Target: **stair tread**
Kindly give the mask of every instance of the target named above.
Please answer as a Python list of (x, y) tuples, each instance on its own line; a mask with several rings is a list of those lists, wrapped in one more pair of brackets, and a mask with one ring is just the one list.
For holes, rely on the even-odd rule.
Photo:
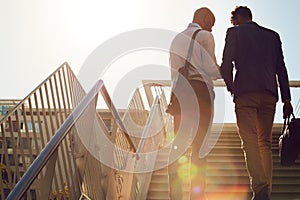
[[(237, 200), (241, 200), (237, 197), (245, 196), (242, 198), (251, 197), (251, 193), (249, 179), (240, 139), (236, 129), (232, 124), (232, 127), (224, 129), (221, 134), (217, 132), (213, 133), (212, 134), (208, 143), (210, 145), (211, 151), (207, 157), (207, 194), (213, 196), (216, 194), (220, 194), (224, 199)], [(294, 165), (290, 167), (281, 166), (278, 150), (278, 139), (281, 134), (281, 130), (279, 130), (280, 125), (276, 125), (273, 131), (272, 139), (273, 138), (272, 146), (273, 158), (273, 187), (272, 200), (281, 200), (285, 197), (292, 197), (289, 199), (300, 199), (300, 156), (296, 161)], [(158, 173), (153, 177), (152, 184), (166, 184), (163, 186), (156, 186), (151, 185), (152, 194), (156, 192), (156, 198), (150, 198), (153, 199), (170, 199), (164, 196), (165, 194), (164, 190), (168, 190), (167, 184), (168, 184), (167, 171), (166, 169), (163, 173)], [(168, 159), (168, 152), (164, 152), (159, 162), (166, 162), (162, 159)], [(156, 177), (163, 177), (166, 176), (164, 180), (160, 180)], [(230, 199), (233, 192), (236, 199)], [(161, 193), (164, 194), (158, 198), (157, 193)]]

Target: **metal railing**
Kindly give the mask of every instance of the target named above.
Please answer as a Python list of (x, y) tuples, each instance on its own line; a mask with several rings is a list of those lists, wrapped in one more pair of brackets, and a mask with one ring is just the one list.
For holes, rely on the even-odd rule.
[[(146, 95), (148, 102), (150, 107), (154, 101), (155, 96), (157, 95), (157, 91), (163, 91), (164, 93), (165, 100), (160, 100), (165, 103), (164, 104), (162, 103), (163, 106), (166, 106), (166, 102), (169, 100), (169, 96), (171, 89), (170, 90), (171, 85), (171, 81), (169, 80), (143, 80), (143, 84), (145, 89)], [(219, 103), (218, 94), (220, 97), (220, 92), (221, 94), (225, 98), (222, 98), (221, 102), (223, 106), (228, 106), (226, 107), (232, 106), (230, 107), (234, 108), (233, 101), (232, 103), (232, 98), (226, 88), (225, 82), (221, 79), (213, 82), (214, 84), (216, 96), (215, 102)], [(300, 95), (299, 91), (294, 91), (299, 89), (300, 85), (300, 81), (291, 80), (290, 82), (289, 80), (289, 84), (291, 91), (292, 99), (292, 103), (294, 107), (294, 111), (298, 117), (299, 114), (300, 116)], [(276, 118), (276, 116), (275, 115), (275, 120), (280, 120), (280, 124), (282, 120), (282, 114), (281, 101), (279, 96), (279, 101), (277, 105), (276, 114), (276, 115), (280, 115)], [(229, 100), (229, 104), (225, 105), (225, 100)]]
[(163, 114), (161, 106), (161, 96), (157, 95), (149, 111), (145, 107), (146, 99), (143, 99), (141, 93), (144, 88), (137, 88), (134, 93), (127, 110), (124, 114), (122, 119), (134, 144), (137, 148), (135, 156), (134, 164), (135, 168), (134, 167), (133, 181), (131, 187), (131, 191), (129, 199), (133, 200), (136, 199), (146, 199), (152, 176), (153, 171), (156, 171), (155, 167), (157, 155), (159, 150), (163, 145), (166, 132), (163, 122)]
[(56, 160), (58, 149), (64, 139), (79, 118), (83, 113), (88, 106), (97, 95), (103, 85), (103, 81), (98, 81), (94, 87), (68, 117), (62, 125), (44, 148), (35, 159), (21, 179), (16, 185), (13, 190), (8, 196), (7, 200), (11, 200), (20, 199), (29, 188), (49, 160), (54, 159)]
[[(89, 107), (95, 107), (99, 92), (101, 91), (105, 98), (105, 99), (109, 99), (109, 97), (102, 81), (98, 81), (89, 93), (84, 98), (67, 118), (47, 144), (34, 160), (21, 179), (12, 190), (7, 199), (20, 199), (32, 185), (36, 180), (44, 168), (55, 169), (54, 165), (57, 164), (67, 162), (67, 160), (60, 160), (57, 156), (60, 146), (68, 134), (72, 134), (73, 129), (80, 129), (83, 124), (76, 124), (80, 119), (85, 123), (90, 115), (97, 114), (90, 112)], [(75, 150), (74, 158), (75, 158), (73, 165), (75, 171), (69, 170), (63, 172), (67, 175), (72, 177), (68, 177), (70, 179), (74, 178), (70, 175), (74, 174), (76, 178), (74, 179), (79, 179), (77, 183), (73, 180), (74, 184), (64, 185), (64, 187), (70, 189), (69, 194), (64, 194), (64, 198), (78, 199), (83, 192), (85, 194), (93, 199), (104, 199), (104, 193), (99, 191), (99, 184), (101, 186), (101, 174), (97, 174), (99, 179), (93, 179), (101, 167), (101, 163), (96, 159), (92, 155), (87, 148), (81, 138), (77, 135), (73, 135), (69, 146), (74, 148), (74, 140), (76, 140), (79, 148), (84, 149), (83, 151)], [(121, 120), (118, 125), (119, 126), (119, 136), (115, 136), (116, 143), (115, 145), (119, 147), (125, 143), (127, 143), (132, 153), (134, 153), (134, 147), (130, 146), (131, 142), (127, 141), (128, 135), (122, 131), (125, 126), (123, 124)], [(42, 196), (36, 199), (44, 198), (43, 199), (51, 197), (49, 190), (48, 192), (42, 191)], [(72, 191), (71, 190), (76, 184), (79, 186), (80, 193)], [(52, 175), (48, 176), (49, 183), (47, 185), (51, 185), (53, 175), (53, 171)], [(80, 165), (80, 159), (84, 161), (85, 165)], [(94, 185), (94, 184), (98, 182), (97, 190)], [(51, 174), (50, 170), (47, 170), (47, 175)], [(121, 137), (125, 139), (118, 143)], [(111, 108), (115, 108), (110, 101)], [(88, 129), (85, 131), (89, 132), (92, 131)], [(34, 199), (37, 197), (29, 197)], [(88, 128), (87, 126), (82, 128)], [(101, 132), (104, 129), (103, 126)], [(127, 135), (127, 137), (123, 136)]]
[[(146, 198), (153, 170), (155, 170), (155, 164), (156, 154), (172, 131), (172, 118), (164, 112), (167, 105), (166, 88), (171, 86), (169, 81), (144, 81), (144, 88), (149, 106), (150, 112), (145, 108), (145, 100), (141, 97), (140, 90), (136, 91), (125, 113), (122, 118), (113, 103), (102, 81), (98, 81), (87, 95), (83, 89), (67, 63), (64, 63), (31, 93), (0, 120), (1, 130), (0, 146), (1, 154), (0, 199), (19, 199), (23, 197), (29, 199), (48, 199), (52, 198), (71, 199), (78, 199), (84, 196), (94, 199), (114, 199), (125, 195), (127, 199)], [(89, 149), (89, 142), (101, 133), (110, 140), (115, 147), (112, 154), (115, 159), (114, 166), (106, 166), (101, 163), (99, 157)], [(99, 92), (101, 93), (111, 113), (114, 126), (111, 134), (107, 129), (100, 115), (96, 112), (96, 108)], [(151, 159), (153, 166), (148, 163), (148, 170), (141, 173), (134, 173), (148, 161), (139, 155), (149, 152), (153, 152)], [(290, 81), (291, 87), (300, 87), (299, 82)], [(224, 82), (215, 82), (215, 86), (224, 87)], [(95, 140), (93, 145), (99, 148), (98, 144)], [(93, 127), (93, 122), (97, 124), (96, 128)], [(124, 171), (124, 169), (129, 169), (133, 171)]]
[[(115, 146), (116, 152), (121, 147), (126, 147), (129, 152), (135, 153), (136, 148), (130, 138), (118, 112), (111, 101), (111, 99), (102, 81), (98, 81), (93, 89), (86, 95), (67, 63), (65, 63), (59, 68), (14, 108), (7, 113), (1, 120), (1, 164), (2, 170), (1, 183), (1, 199), (19, 199), (23, 198), (30, 199), (78, 199), (82, 196), (89, 197), (93, 199), (105, 199), (107, 195), (107, 187), (109, 180), (105, 177), (114, 170), (102, 165), (98, 158), (93, 154), (85, 143), (85, 139), (80, 136), (80, 132), (89, 133), (88, 135), (97, 134), (101, 132), (112, 141)], [(113, 134), (110, 134), (102, 119), (96, 112), (96, 108), (98, 97), (100, 91), (111, 112), (117, 128)], [(87, 125), (91, 120), (91, 115), (95, 119), (99, 125), (97, 131)], [(20, 141), (24, 136), (25, 140)], [(32, 125), (28, 123), (36, 122)]]
[[(151, 179), (152, 172), (155, 170), (155, 166), (157, 152), (162, 145), (165, 135), (163, 124), (161, 124), (162, 120), (162, 111), (160, 103), (160, 97), (157, 97), (149, 112), (145, 107), (145, 99), (142, 98), (139, 87), (138, 89), (137, 87), (131, 100), (130, 100), (128, 108), (123, 115), (121, 121), (124, 124), (112, 132), (112, 137), (115, 137), (115, 147), (114, 156), (116, 159), (115, 168), (110, 168), (109, 171), (107, 193), (106, 198), (111, 199), (117, 199), (121, 197), (125, 199), (135, 200), (136, 199), (146, 199)], [(130, 149), (130, 147), (124, 142), (126, 138), (120, 134), (122, 130), (126, 132), (134, 148)], [(112, 102), (109, 98), (106, 101), (108, 105)], [(146, 159), (145, 155), (147, 152), (151, 152)], [(115, 120), (120, 120), (120, 117), (114, 117)], [(107, 94), (105, 91), (103, 94)], [(111, 110), (114, 107), (110, 107)]]
[[(14, 187), (26, 171), (30, 165), (45, 146), (52, 136), (65, 120), (72, 110), (73, 106), (71, 102), (72, 90), (74, 90), (73, 86), (80, 85), (68, 64), (64, 63), (30, 93), (12, 109), (8, 111), (6, 115), (0, 120), (1, 129), (0, 130), (0, 154), (1, 158), (0, 162), (2, 167), (0, 179), (0, 199), (5, 199), (8, 194)], [(46, 193), (62, 190), (64, 188), (70, 187), (71, 183), (63, 174), (63, 172), (72, 168), (72, 163), (68, 162), (60, 163), (56, 168), (57, 173), (54, 176), (53, 187), (50, 187)], [(33, 199), (38, 197), (36, 190), (44, 191), (40, 188), (43, 184), (48, 183), (48, 174), (46, 169), (39, 177), (36, 182), (26, 194), (27, 199)], [(68, 141), (65, 141), (61, 147), (58, 154), (64, 157), (65, 160), (71, 160), (71, 155), (66, 151), (69, 147)], [(75, 193), (77, 188), (73, 187)]]

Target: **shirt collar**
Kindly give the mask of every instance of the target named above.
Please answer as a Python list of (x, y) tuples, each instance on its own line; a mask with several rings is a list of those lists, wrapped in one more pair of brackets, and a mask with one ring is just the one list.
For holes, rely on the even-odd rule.
[(195, 28), (200, 28), (201, 30), (201, 26), (199, 24), (195, 23), (190, 23), (188, 26), (188, 28), (197, 27)]

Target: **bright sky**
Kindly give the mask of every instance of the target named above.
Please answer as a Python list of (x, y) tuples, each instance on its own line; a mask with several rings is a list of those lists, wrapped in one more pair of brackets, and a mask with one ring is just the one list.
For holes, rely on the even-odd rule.
[[(253, 20), (259, 24), (277, 31), (281, 37), (285, 59), (289, 75), (291, 80), (300, 80), (300, 72), (298, 63), (300, 40), (299, 41), (300, 26), (297, 21), (300, 17), (300, 0), (294, 0), (228, 0), (224, 1), (216, 0), (107, 0), (88, 0), (84, 1), (74, 0), (54, 0), (50, 1), (30, 0), (25, 1), (17, 0), (0, 0), (0, 65), (1, 69), (0, 88), (0, 99), (8, 98), (17, 99), (23, 98), (51, 73), (64, 62), (68, 62), (75, 73), (79, 72), (81, 67), (91, 52), (104, 42), (119, 34), (136, 29), (145, 28), (155, 28), (166, 29), (178, 32), (183, 30), (191, 20), (194, 10), (203, 6), (209, 7), (214, 13), (216, 17), (216, 22), (212, 32), (215, 38), (217, 60), (220, 65), (226, 29), (231, 26), (229, 21), (230, 13), (236, 5), (246, 5), (252, 10)], [(119, 77), (115, 76), (114, 81)]]

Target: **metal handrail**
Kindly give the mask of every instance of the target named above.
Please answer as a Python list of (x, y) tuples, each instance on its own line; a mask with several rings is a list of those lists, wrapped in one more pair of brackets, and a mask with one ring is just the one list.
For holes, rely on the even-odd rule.
[(154, 103), (151, 108), (149, 116), (147, 121), (145, 127), (141, 136), (141, 140), (139, 144), (136, 152), (137, 158), (138, 160), (139, 158), (139, 154), (141, 153), (142, 149), (144, 146), (145, 140), (147, 137), (149, 133), (150, 126), (152, 122), (154, 117), (155, 109), (159, 101), (159, 98), (160, 97), (156, 96)]
[(111, 99), (106, 88), (104, 87), (102, 87), (101, 92), (107, 105), (111, 111), (114, 118), (119, 127), (125, 135), (126, 138), (129, 143), (130, 147), (132, 148), (133, 152), (136, 152), (136, 148), (130, 137), (126, 128), (122, 121), (121, 117), (120, 116)]
[[(146, 85), (153, 86), (157, 85), (155, 86), (171, 86), (171, 81), (169, 80), (143, 80), (143, 84)], [(226, 86), (224, 81), (222, 80), (224, 79), (220, 79), (220, 80), (213, 81), (215, 87), (224, 87)], [(290, 80), (289, 82), (289, 86), (292, 87), (300, 87), (300, 81)]]
[(85, 97), (81, 102), (68, 117), (62, 125), (57, 131), (56, 133), (45, 147), (33, 162), (26, 172), (19, 181), (14, 188), (10, 193), (7, 198), (7, 200), (14, 200), (19, 199), (22, 197), (39, 174), (48, 161), (54, 153), (71, 128), (76, 122), (84, 111), (92, 101), (96, 97), (100, 90), (103, 85), (103, 81), (99, 80)]
[[(151, 87), (166, 87), (170, 88), (172, 83), (171, 80), (142, 80), (147, 98), (150, 108), (154, 101), (154, 100), (151, 89)], [(226, 85), (223, 79), (219, 79), (214, 81), (213, 80), (214, 87), (222, 87), (226, 88)], [(300, 81), (294, 80), (290, 80), (289, 82), (289, 86), (292, 88), (299, 88), (300, 86)]]

